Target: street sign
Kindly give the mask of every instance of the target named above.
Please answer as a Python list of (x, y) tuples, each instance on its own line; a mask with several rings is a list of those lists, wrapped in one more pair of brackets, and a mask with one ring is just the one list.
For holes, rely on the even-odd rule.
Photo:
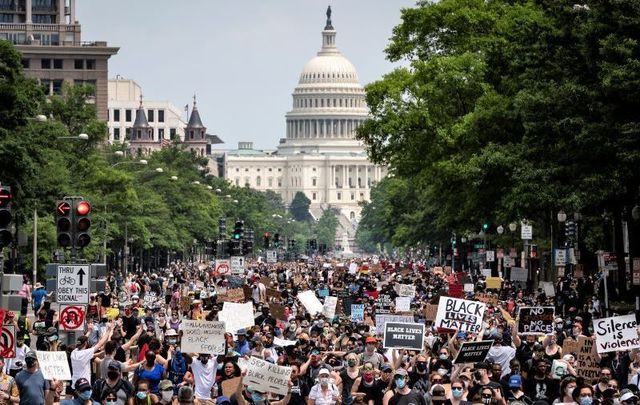
[(216, 260), (215, 271), (217, 273), (223, 275), (229, 274), (230, 272), (230, 264), (229, 260), (225, 259), (218, 259), (220, 260)]
[(532, 238), (532, 225), (521, 223), (521, 239), (524, 240), (531, 240)]
[(59, 324), (62, 330), (69, 331), (81, 331), (84, 329), (84, 325), (86, 314), (86, 307), (82, 305), (61, 305), (60, 308)]
[(90, 265), (58, 265), (57, 278), (57, 302), (61, 304), (88, 304), (89, 300), (90, 270)]
[(234, 274), (244, 274), (244, 266), (245, 260), (243, 256), (232, 256), (230, 259), (230, 263), (231, 273)]
[(275, 250), (267, 250), (266, 253), (266, 259), (267, 263), (276, 263), (277, 261), (277, 251)]
[(56, 207), (56, 211), (59, 215), (64, 216), (71, 210), (71, 206), (69, 202), (67, 201), (59, 201)]
[(555, 249), (555, 265), (558, 266), (565, 266), (566, 264), (566, 250), (564, 249)]
[(15, 337), (15, 326), (11, 325), (2, 325), (2, 332), (0, 338), (0, 356), (7, 358), (16, 358), (16, 351), (15, 347), (16, 342)]
[(495, 252), (492, 250), (487, 250), (486, 253), (486, 261), (489, 262), (494, 262), (495, 260)]

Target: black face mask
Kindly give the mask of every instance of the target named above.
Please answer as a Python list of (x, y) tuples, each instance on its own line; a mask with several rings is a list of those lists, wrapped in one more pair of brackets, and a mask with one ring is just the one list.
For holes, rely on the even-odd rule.
[(416, 362), (416, 366), (417, 370), (422, 372), (426, 371), (427, 367), (427, 366), (426, 362)]
[(120, 375), (120, 373), (116, 371), (108, 371), (107, 374), (108, 379), (111, 380), (117, 380)]
[(35, 364), (37, 360), (32, 358), (26, 358), (25, 361), (27, 368), (32, 368)]

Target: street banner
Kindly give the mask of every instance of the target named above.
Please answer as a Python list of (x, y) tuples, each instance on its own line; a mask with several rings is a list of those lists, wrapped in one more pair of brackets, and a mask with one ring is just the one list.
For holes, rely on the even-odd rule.
[(218, 320), (224, 322), (226, 332), (232, 333), (235, 335), (238, 330), (254, 326), (255, 322), (254, 310), (252, 302), (242, 303), (244, 304), (225, 302), (223, 305), (223, 309), (218, 314)]
[(213, 321), (183, 320), (181, 324), (181, 329), (183, 333), (181, 341), (181, 351), (184, 353), (197, 353), (224, 354), (225, 346), (225, 322)]
[(384, 326), (384, 335), (383, 340), (385, 349), (394, 349), (423, 350), (425, 325), (417, 323), (405, 323), (387, 322)]
[(398, 312), (410, 312), (411, 297), (405, 296), (407, 297), (396, 297), (396, 302), (395, 311)]
[(632, 314), (628, 315), (597, 319), (593, 320), (594, 331), (596, 338), (597, 353), (603, 353), (615, 351), (628, 351), (632, 349), (640, 348), (640, 338), (638, 337), (636, 315)]
[(502, 279), (499, 277), (488, 277), (486, 280), (486, 288), (489, 289), (501, 289), (502, 287)]
[(486, 307), (484, 303), (456, 298), (441, 296), (438, 305), (438, 311), (434, 325), (437, 328), (455, 330), (476, 333), (480, 331)]
[(405, 315), (383, 314), (376, 314), (375, 318), (376, 332), (377, 335), (383, 335), (384, 331), (384, 327), (385, 323), (389, 322), (410, 323), (414, 322), (414, 317), (410, 315)]
[(355, 323), (364, 322), (364, 304), (352, 304), (351, 307), (351, 321)]
[(329, 296), (325, 297), (322, 313), (329, 321), (335, 317), (336, 308), (338, 299), (337, 297)]
[(54, 379), (59, 380), (71, 380), (71, 373), (67, 357), (67, 353), (64, 351), (36, 351), (36, 356), (38, 360), (39, 367), (45, 380), (50, 380)]
[(308, 290), (298, 294), (297, 297), (312, 317), (317, 313), (323, 313), (323, 305), (316, 296), (314, 292), (310, 290)]
[(276, 365), (255, 357), (248, 358), (247, 372), (243, 379), (243, 384), (251, 386), (256, 390), (260, 392), (271, 393), (282, 395), (286, 395), (289, 391), (288, 383), (290, 379), (291, 371), (291, 367), (284, 367)]
[(527, 271), (527, 269), (518, 267), (512, 267), (510, 271), (510, 275), (511, 281), (523, 282), (526, 283), (528, 278)]
[(90, 274), (89, 265), (58, 265), (57, 270), (57, 282), (56, 299), (59, 304), (88, 304), (89, 300), (89, 290)]
[(459, 351), (454, 361), (454, 364), (471, 363), (476, 363), (483, 362), (486, 358), (493, 344), (493, 340), (484, 340), (486, 341), (463, 342)]
[(274, 337), (273, 342), (274, 345), (277, 346), (282, 347), (293, 346), (297, 344), (297, 340), (287, 340), (276, 337)]
[(519, 312), (518, 335), (548, 335), (554, 333), (555, 319), (555, 307), (520, 307)]
[(287, 320), (285, 316), (285, 306), (281, 304), (271, 303), (269, 305), (269, 310), (272, 317), (277, 320), (281, 320), (285, 321)]
[(85, 320), (86, 314), (86, 307), (82, 305), (60, 305), (59, 322), (60, 329), (66, 331), (84, 331)]
[(414, 285), (406, 284), (398, 284), (396, 288), (398, 295), (402, 297), (414, 297), (416, 292), (415, 287)]
[(0, 356), (4, 357), (5, 359), (10, 358), (16, 358), (16, 344), (15, 333), (16, 333), (14, 325), (2, 325), (2, 333), (0, 339)]

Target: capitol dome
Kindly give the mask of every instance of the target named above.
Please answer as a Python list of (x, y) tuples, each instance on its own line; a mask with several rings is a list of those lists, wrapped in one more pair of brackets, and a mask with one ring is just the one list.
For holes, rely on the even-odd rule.
[(306, 63), (299, 77), (298, 83), (293, 93), (293, 109), (286, 114), (287, 128), (286, 142), (298, 144), (316, 144), (321, 140), (330, 140), (330, 143), (346, 142), (355, 146), (359, 144), (355, 139), (355, 130), (367, 119), (368, 109), (366, 105), (364, 88), (360, 85), (356, 67), (336, 48), (336, 32), (331, 23), (331, 13), (329, 8), (326, 24), (322, 33), (322, 46), (318, 54)]

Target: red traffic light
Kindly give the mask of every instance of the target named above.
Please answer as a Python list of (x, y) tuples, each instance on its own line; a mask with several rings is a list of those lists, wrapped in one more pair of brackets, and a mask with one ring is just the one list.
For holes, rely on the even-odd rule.
[(91, 205), (86, 201), (80, 201), (76, 206), (76, 213), (79, 215), (88, 215), (91, 211)]
[(6, 206), (10, 203), (12, 199), (12, 195), (10, 190), (6, 188), (0, 188), (0, 208), (2, 208)]
[(71, 205), (66, 201), (62, 201), (57, 204), (56, 209), (56, 213), (61, 216), (65, 216), (69, 213), (71, 209)]
[(270, 235), (267, 231), (265, 234), (264, 232), (264, 237), (267, 238), (269, 238)]

